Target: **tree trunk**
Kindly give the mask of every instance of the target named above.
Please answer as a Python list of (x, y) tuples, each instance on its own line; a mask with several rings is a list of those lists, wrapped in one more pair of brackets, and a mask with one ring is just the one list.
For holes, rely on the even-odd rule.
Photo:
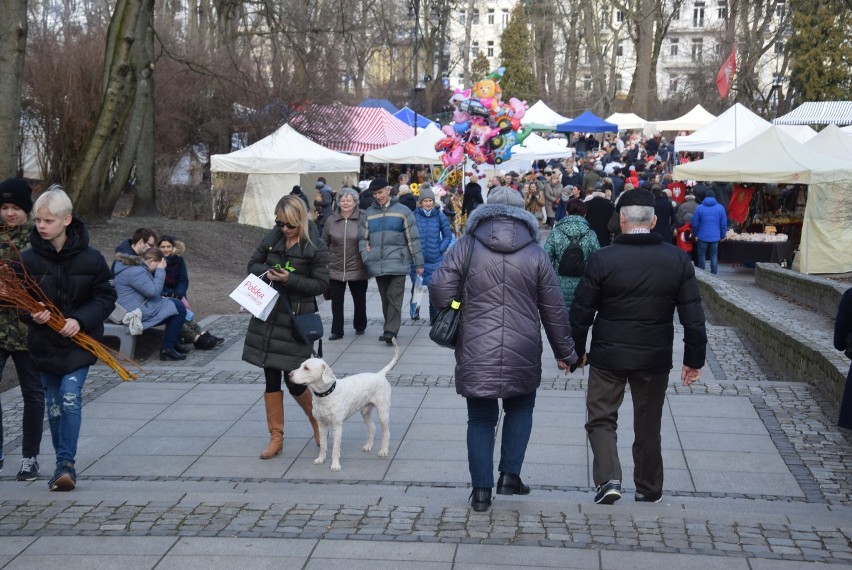
[(105, 61), (106, 80), (99, 112), (93, 133), (85, 144), (66, 186), (79, 216), (93, 218), (103, 218), (107, 210), (111, 212), (113, 204), (108, 206), (102, 199), (110, 186), (110, 171), (124, 137), (125, 130), (136, 98), (137, 80), (131, 53), (134, 42), (145, 40), (136, 37), (138, 20), (143, 13), (143, 0), (119, 0), (116, 4), (109, 28)]
[(27, 0), (3, 0), (3, 8), (0, 12), (0, 140), (5, 141), (3, 150), (0, 154), (0, 180), (13, 176), (18, 175), (18, 158), (20, 154), (21, 132), (20, 125), (23, 82), (23, 70), (28, 27), (27, 22)]
[(472, 86), (470, 74), (471, 46), (472, 38), (472, 22), (474, 10), (476, 5), (474, 0), (468, 0), (466, 10), (465, 29), (463, 53), (463, 87), (468, 88)]
[[(145, 0), (145, 4), (137, 26), (137, 40), (134, 44), (133, 57), (138, 83), (131, 126), (135, 127), (136, 120), (141, 120), (141, 128), (128, 129), (128, 140), (132, 136), (137, 136), (136, 152), (121, 160), (127, 160), (135, 163), (135, 174), (134, 197), (130, 212), (131, 216), (147, 216), (157, 214), (155, 175), (155, 130), (154, 113), (155, 109), (153, 72), (154, 68), (154, 43), (153, 14), (154, 0)], [(111, 190), (117, 198), (126, 183), (126, 179), (115, 177)], [(110, 212), (102, 212), (106, 215), (111, 215), (116, 202), (107, 203)]]

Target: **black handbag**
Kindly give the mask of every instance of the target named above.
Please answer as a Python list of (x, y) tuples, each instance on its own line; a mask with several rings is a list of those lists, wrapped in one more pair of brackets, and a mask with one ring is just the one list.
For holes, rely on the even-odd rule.
[[(282, 298), (285, 303), (293, 324), (293, 330), (294, 336), (298, 342), (311, 346), (312, 355), (319, 358), (322, 358), (322, 337), (324, 333), (322, 321), (319, 314), (315, 312), (311, 313), (295, 314), (289, 299), (289, 295), (286, 295)], [(317, 350), (314, 350), (313, 345), (315, 341), (319, 341)]]
[(455, 348), (456, 344), (460, 319), (461, 300), (472, 257), (473, 250), (475, 245), (475, 238), (471, 237), (471, 245), (468, 251), (462, 276), (458, 286), (456, 294), (448, 306), (438, 311), (437, 315), (431, 327), (429, 334), (430, 339), (437, 344), (449, 348)]

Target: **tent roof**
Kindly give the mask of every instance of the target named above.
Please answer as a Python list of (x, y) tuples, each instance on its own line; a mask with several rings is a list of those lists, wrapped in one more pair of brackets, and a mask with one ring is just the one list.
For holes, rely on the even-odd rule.
[(557, 125), (572, 120), (568, 117), (562, 116), (553, 110), (541, 100), (539, 100), (527, 110), (521, 120), (521, 124), (529, 127), (535, 130), (546, 130), (550, 131), (555, 130)]
[(656, 124), (657, 131), (678, 131), (682, 130), (691, 131), (695, 131), (712, 121), (716, 117), (707, 111), (699, 104), (690, 111), (684, 115), (675, 119), (664, 121), (658, 121)]
[[(407, 125), (413, 127), (414, 125), (415, 112), (406, 106), (401, 109), (392, 115)], [(425, 128), (429, 125), (435, 125), (435, 123), (424, 116), (420, 114), (416, 114), (417, 120), (417, 128)]]
[(585, 111), (575, 119), (558, 125), (556, 130), (559, 132), (574, 132), (589, 133), (618, 132), (618, 126), (608, 122), (597, 116), (590, 111)]
[(296, 174), (308, 172), (350, 172), (359, 170), (360, 164), (358, 157), (350, 156), (330, 150), (306, 138), (286, 123), (273, 133), (249, 146), (231, 153), (211, 156), (211, 171), (248, 173), (253, 174)]
[(615, 124), (618, 126), (619, 130), (643, 129), (647, 122), (646, 120), (633, 113), (614, 113), (606, 119), (607, 122)]
[(739, 103), (735, 103), (732, 107), (692, 134), (687, 136), (679, 136), (675, 138), (675, 151), (680, 152), (702, 152), (718, 154), (729, 151), (745, 143), (770, 127), (770, 123), (748, 109)]
[(534, 133), (528, 136), (524, 141), (522, 145), (516, 145), (512, 147), (512, 160), (546, 160), (563, 158), (572, 154), (572, 150), (565, 146), (560, 146), (553, 141), (548, 140)]
[(679, 180), (707, 180), (727, 182), (757, 182), (811, 184), (844, 180), (852, 180), (852, 162), (842, 161), (815, 151), (799, 143), (776, 127), (772, 126), (748, 142), (729, 152), (687, 164), (675, 166), (672, 177)]
[(447, 136), (434, 124), (429, 124), (414, 137), (393, 145), (366, 153), (363, 158), (365, 162), (391, 163), (398, 164), (441, 164), (440, 153), (434, 150), (435, 143)]
[(785, 115), (774, 120), (774, 124), (783, 125), (835, 124), (842, 125), (852, 124), (852, 101), (822, 101), (818, 102), (806, 102)]
[(292, 126), (315, 141), (331, 149), (341, 152), (361, 154), (389, 146), (413, 137), (413, 129), (383, 109), (377, 108), (353, 107), (338, 105), (311, 105), (303, 108), (300, 113), (294, 115), (291, 120)]
[(838, 158), (852, 161), (852, 135), (843, 131), (837, 126), (832, 124), (826, 127), (808, 142), (808, 148), (817, 152)]
[(789, 135), (799, 142), (804, 143), (808, 141), (817, 135), (817, 131), (806, 125), (775, 125), (784, 133)]
[(852, 126), (846, 126), (848, 127), (843, 127), (842, 126), (841, 131), (849, 133), (852, 133)]
[(358, 107), (371, 108), (381, 108), (387, 111), (392, 114), (397, 113), (400, 109), (393, 105), (390, 101), (386, 99), (372, 98), (367, 98), (358, 105)]

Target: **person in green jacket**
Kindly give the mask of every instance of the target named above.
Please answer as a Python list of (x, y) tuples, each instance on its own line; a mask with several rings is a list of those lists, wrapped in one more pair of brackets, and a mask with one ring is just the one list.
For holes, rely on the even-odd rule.
[(566, 215), (556, 224), (545, 242), (544, 249), (552, 263), (565, 300), (565, 305), (569, 310), (573, 300), (575, 292), (582, 276), (564, 276), (559, 274), (558, 268), (564, 252), (571, 244), (579, 245), (583, 252), (583, 258), (586, 263), (590, 256), (600, 248), (597, 235), (585, 219), (586, 211), (585, 203), (578, 199), (572, 199), (567, 202), (566, 209)]
[[(22, 433), (22, 461), (17, 476), (17, 481), (35, 481), (39, 474), (38, 457), (42, 438), (45, 406), (44, 391), (39, 374), (32, 362), (27, 346), (27, 325), (21, 322), (15, 308), (2, 308), (0, 312), (0, 374), (10, 356), (15, 365), (24, 403)], [(19, 252), (29, 248), (32, 223), (28, 218), (33, 206), (30, 186), (22, 178), (10, 178), (0, 183), (0, 214), (2, 221), (0, 228), (0, 263), (5, 264), (10, 261), (17, 261)], [(0, 421), (0, 470), (4, 463), (2, 421)]]

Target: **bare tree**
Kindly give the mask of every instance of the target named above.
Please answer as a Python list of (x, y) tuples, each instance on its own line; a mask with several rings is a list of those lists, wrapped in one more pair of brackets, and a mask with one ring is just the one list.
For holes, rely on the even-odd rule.
[(0, 155), (0, 180), (17, 174), (21, 142), (20, 122), (21, 118), (21, 101), (23, 89), (24, 65), (28, 28), (27, 17), (27, 0), (4, 0), (0, 12), (0, 140), (7, 141), (4, 150)]

